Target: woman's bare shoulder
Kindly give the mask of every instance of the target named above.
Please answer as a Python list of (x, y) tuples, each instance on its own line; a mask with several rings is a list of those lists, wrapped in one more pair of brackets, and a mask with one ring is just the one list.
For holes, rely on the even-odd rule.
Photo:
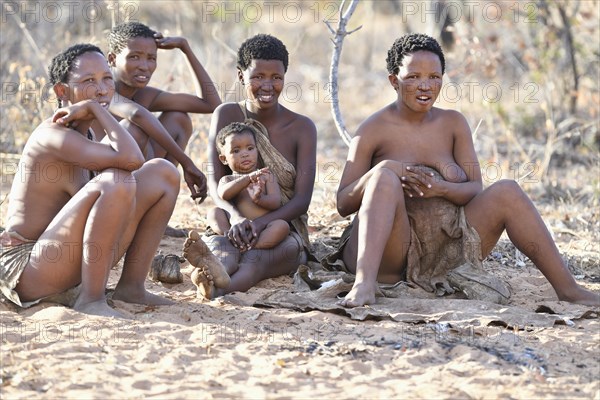
[(233, 114), (242, 113), (240, 106), (237, 102), (227, 102), (221, 104), (215, 108), (213, 114), (222, 115), (226, 115)]
[(298, 113), (289, 109), (285, 107), (282, 107), (283, 111), (283, 118), (290, 123), (301, 125), (307, 127), (314, 127), (315, 125), (311, 118), (303, 114)]
[(393, 103), (373, 113), (360, 123), (355, 136), (370, 136), (379, 132), (386, 126), (388, 125), (396, 127), (403, 122), (400, 119), (394, 116), (393, 109), (394, 105)]
[(438, 118), (443, 121), (459, 122), (466, 121), (466, 119), (464, 115), (459, 111), (452, 109), (447, 109), (437, 108), (437, 107), (433, 109), (436, 113)]

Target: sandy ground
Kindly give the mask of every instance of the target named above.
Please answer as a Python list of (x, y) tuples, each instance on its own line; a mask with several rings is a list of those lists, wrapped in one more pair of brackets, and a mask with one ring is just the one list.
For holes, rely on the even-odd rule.
[[(256, 300), (276, 290), (293, 290), (292, 278), (286, 276), (262, 282), (247, 293), (235, 293), (209, 302), (195, 298), (195, 289), (189, 278), (192, 267), (183, 263), (184, 283), (166, 284), (148, 281), (147, 288), (176, 301), (175, 306), (149, 307), (113, 302), (114, 306), (131, 320), (111, 320), (84, 315), (58, 304), (42, 303), (24, 311), (0, 302), (0, 397), (4, 399), (25, 398), (389, 398), (600, 398), (600, 322), (597, 309), (577, 308), (578, 318), (565, 318), (555, 325), (511, 327), (504, 324), (484, 323), (482, 319), (439, 321), (435, 317), (411, 323), (398, 322), (386, 317), (357, 321), (342, 313), (313, 310), (304, 312), (287, 308), (254, 306)], [(530, 263), (520, 264), (510, 246), (498, 247), (495, 261), (486, 261), (486, 267), (497, 265), (496, 273), (511, 283), (516, 294), (506, 308), (519, 307), (535, 312), (542, 303), (555, 309), (561, 307), (548, 283)], [(312, 239), (338, 235), (346, 222), (327, 206), (311, 210)], [(204, 229), (203, 207), (195, 207), (183, 189), (171, 226)], [(580, 258), (578, 276), (585, 286), (600, 292), (597, 251)], [(180, 253), (184, 239), (164, 237), (160, 247), (163, 254)], [(111, 274), (108, 287), (113, 287), (120, 273), (118, 266)], [(577, 247), (577, 242), (570, 241), (569, 248)]]

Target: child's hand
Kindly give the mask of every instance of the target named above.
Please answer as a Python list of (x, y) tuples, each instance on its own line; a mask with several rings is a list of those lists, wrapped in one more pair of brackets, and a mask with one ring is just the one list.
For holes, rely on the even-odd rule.
[(249, 174), (250, 181), (251, 183), (255, 183), (259, 181), (259, 180), (263, 180), (263, 181), (270, 176), (270, 171), (268, 167), (267, 167), (260, 169), (253, 172)]
[(183, 48), (183, 47), (187, 41), (184, 37), (163, 37), (162, 33), (158, 32), (154, 35), (156, 44), (159, 49), (168, 49)]
[(250, 197), (254, 203), (258, 204), (264, 191), (265, 187), (265, 183), (263, 179), (257, 178), (259, 179), (255, 182), (251, 181), (251, 182), (247, 187), (246, 189), (250, 196)]

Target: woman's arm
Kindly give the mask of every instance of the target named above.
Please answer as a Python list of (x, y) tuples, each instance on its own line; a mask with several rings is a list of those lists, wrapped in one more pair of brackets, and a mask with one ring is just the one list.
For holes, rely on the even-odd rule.
[(84, 168), (92, 170), (102, 170), (108, 168), (115, 168), (133, 171), (141, 167), (145, 160), (141, 151), (133, 138), (114, 118), (108, 111), (97, 102), (92, 100), (83, 101), (57, 110), (51, 120), (60, 125), (74, 128), (84, 121), (96, 120), (106, 133), (105, 143), (92, 142), (79, 132), (72, 130), (73, 134), (63, 135), (64, 129), (57, 129), (55, 135), (50, 134), (42, 140), (47, 149), (53, 152), (66, 161), (78, 164)]
[(163, 37), (159, 32), (156, 36), (156, 42), (159, 49), (180, 49), (185, 55), (189, 66), (192, 71), (195, 78), (194, 83), (196, 95), (184, 93), (173, 93), (160, 90), (156, 88), (149, 87), (139, 90), (139, 96), (145, 96), (149, 95), (153, 99), (149, 102), (148, 109), (151, 111), (176, 111), (198, 113), (210, 113), (214, 111), (217, 106), (221, 104), (221, 100), (216, 86), (212, 81), (209, 75), (193, 52), (187, 40), (182, 37)]
[(219, 106), (212, 115), (207, 148), (209, 166), (207, 174), (209, 192), (216, 206), (226, 211), (230, 216), (231, 226), (244, 219), (237, 209), (229, 202), (222, 199), (219, 194), (218, 185), (220, 180), (225, 176), (231, 174), (231, 170), (224, 165), (220, 160), (218, 151), (216, 145), (216, 137), (219, 130), (230, 123), (236, 121), (243, 121), (243, 114), (236, 103), (226, 103)]
[(372, 168), (371, 167), (372, 158), (375, 151), (375, 146), (369, 135), (370, 128), (368, 124), (364, 124), (359, 127), (356, 134), (352, 139), (350, 145), (347, 158), (337, 192), (337, 209), (341, 216), (346, 216), (358, 211), (361, 205), (366, 185), (375, 170), (385, 166), (385, 161)]
[(444, 124), (455, 127), (453, 133), (453, 150), (452, 157), (462, 171), (459, 171), (462, 176), (457, 179), (450, 180), (442, 179), (416, 166), (404, 166), (403, 171), (399, 172), (407, 196), (424, 198), (437, 197), (442, 197), (457, 205), (465, 205), (482, 190), (481, 170), (475, 152), (470, 129), (466, 120), (463, 115), (455, 111), (445, 111)]
[(191, 193), (193, 199), (201, 198), (201, 202), (206, 197), (207, 191), (206, 177), (196, 166), (188, 155), (179, 146), (173, 139), (158, 119), (149, 111), (141, 105), (134, 102), (120, 95), (116, 94), (110, 106), (110, 112), (120, 118), (129, 120), (132, 123), (137, 126), (147, 135), (154, 140), (180, 163), (183, 171), (184, 179)]

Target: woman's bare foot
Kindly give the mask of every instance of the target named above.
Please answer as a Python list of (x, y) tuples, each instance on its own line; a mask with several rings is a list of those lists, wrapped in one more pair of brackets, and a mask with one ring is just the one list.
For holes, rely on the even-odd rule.
[(149, 292), (144, 289), (140, 291), (126, 289), (117, 285), (113, 294), (112, 299), (129, 303), (149, 305), (171, 305), (175, 303), (170, 300), (157, 295), (153, 294)]
[(74, 303), (73, 309), (80, 312), (91, 315), (95, 315), (114, 318), (118, 318), (125, 319), (125, 315), (124, 315), (113, 309), (107, 304), (106, 299), (90, 302), (80, 302), (79, 299)]
[[(229, 286), (230, 282), (230, 276), (228, 275), (224, 266), (214, 254), (210, 250), (204, 241), (202, 241), (199, 234), (195, 231), (190, 231), (187, 238), (184, 243), (183, 253), (183, 257), (187, 259), (190, 264), (198, 269), (200, 275), (197, 279), (200, 281), (212, 282), (213, 286), (217, 288), (225, 288)], [(201, 285), (208, 289), (208, 285), (204, 283)]]
[(211, 275), (207, 273), (205, 269), (195, 268), (191, 275), (191, 280), (193, 284), (197, 287), (197, 298), (205, 298), (210, 300), (214, 297), (216, 290), (213, 280)]
[(344, 307), (351, 308), (363, 306), (369, 304), (373, 304), (377, 301), (375, 297), (376, 287), (371, 286), (364, 283), (360, 283), (354, 285), (350, 292), (345, 296), (345, 298), (339, 301), (338, 304)]
[(559, 300), (583, 305), (596, 307), (600, 307), (600, 295), (590, 291), (578, 285), (575, 292), (569, 295), (561, 295), (557, 293)]

